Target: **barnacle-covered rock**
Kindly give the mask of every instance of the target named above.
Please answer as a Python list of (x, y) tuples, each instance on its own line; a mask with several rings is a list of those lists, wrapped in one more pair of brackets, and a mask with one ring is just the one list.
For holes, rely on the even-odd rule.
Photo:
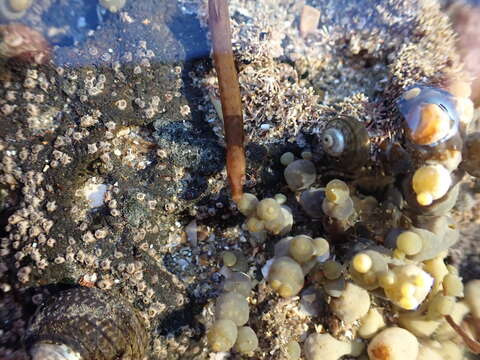
[(80, 360), (114, 360), (121, 356), (127, 357), (133, 360), (142, 360), (147, 355), (148, 339), (144, 324), (136, 310), (127, 302), (120, 297), (108, 292), (93, 288), (72, 288), (53, 296), (40, 306), (30, 323), (26, 335), (26, 343), (34, 360), (40, 360), (61, 359), (53, 356), (55, 353), (64, 354), (78, 354)]
[(370, 143), (369, 136), (364, 124), (354, 118), (346, 116), (341, 116), (329, 122), (321, 134), (321, 141), (323, 149), (326, 153), (344, 169), (350, 170), (359, 168), (365, 164), (369, 159)]
[(435, 146), (447, 140), (458, 133), (459, 117), (455, 105), (454, 97), (448, 92), (441, 89), (420, 85), (416, 85), (404, 92), (397, 102), (398, 108), (402, 114), (405, 120), (405, 128), (407, 136), (414, 144), (422, 146)]
[(45, 64), (51, 57), (51, 47), (43, 35), (39, 32), (25, 25), (18, 23), (14, 23), (6, 25), (0, 25), (0, 58), (14, 58), (28, 62), (33, 62), (39, 64)]

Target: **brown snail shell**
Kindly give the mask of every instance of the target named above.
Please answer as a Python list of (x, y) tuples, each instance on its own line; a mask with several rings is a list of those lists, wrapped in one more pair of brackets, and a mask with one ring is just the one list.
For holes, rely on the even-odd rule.
[(33, 360), (111, 360), (118, 359), (141, 360), (145, 358), (148, 346), (148, 339), (146, 330), (141, 318), (135, 309), (124, 299), (109, 292), (93, 288), (86, 288), (82, 287), (65, 290), (51, 297), (39, 307), (31, 320), (26, 333), (25, 341)]
[(321, 141), (322, 147), (326, 154), (343, 169), (351, 170), (362, 167), (369, 160), (370, 142), (368, 132), (364, 124), (352, 117), (348, 116), (341, 116), (330, 121), (321, 134)]

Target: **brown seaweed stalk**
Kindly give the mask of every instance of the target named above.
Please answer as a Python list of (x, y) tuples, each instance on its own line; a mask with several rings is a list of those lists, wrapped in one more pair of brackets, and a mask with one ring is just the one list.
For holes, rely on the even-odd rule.
[(227, 0), (209, 0), (209, 21), (212, 37), (214, 61), (219, 83), (221, 101), (227, 150), (227, 157), (226, 164), (228, 177), (231, 189), (232, 197), (235, 202), (239, 201), (243, 194), (243, 182), (245, 175), (244, 132), (243, 127), (242, 108), (238, 78), (234, 62), (231, 40), (231, 35), (230, 24)]
[(470, 350), (472, 352), (476, 354), (480, 354), (480, 344), (479, 342), (472, 339), (470, 337), (460, 326), (456, 324), (452, 317), (450, 315), (446, 315), (445, 317), (447, 321), (450, 325), (461, 337), (467, 346)]

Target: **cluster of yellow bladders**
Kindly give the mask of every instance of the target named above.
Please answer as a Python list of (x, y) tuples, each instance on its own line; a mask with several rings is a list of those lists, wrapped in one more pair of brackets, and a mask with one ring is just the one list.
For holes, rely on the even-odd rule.
[[(480, 280), (470, 282), (465, 289), (456, 269), (444, 263), (448, 249), (458, 236), (458, 230), (453, 226), (448, 217), (439, 217), (429, 230), (415, 227), (397, 232), (389, 247), (381, 245), (372, 245), (354, 253), (350, 259), (343, 263), (330, 257), (330, 243), (324, 237), (313, 238), (307, 235), (287, 236), (278, 241), (274, 248), (274, 258), (268, 261), (262, 271), (268, 285), (284, 299), (302, 295), (306, 275), (315, 272), (315, 286), (321, 286), (328, 297), (328, 302), (331, 312), (342, 321), (346, 330), (351, 331), (350, 341), (340, 341), (328, 333), (313, 333), (300, 339), (293, 339), (285, 345), (284, 353), (291, 359), (299, 359), (302, 353), (307, 360), (337, 360), (343, 356), (360, 357), (364, 354), (371, 360), (438, 359), (463, 359), (467, 352), (458, 335), (446, 321), (445, 316), (449, 315), (459, 325), (468, 315), (480, 319)], [(291, 229), (293, 222), (289, 208), (284, 205), (286, 197), (280, 194), (259, 201), (254, 195), (246, 193), (238, 204), (239, 211), (247, 217), (246, 227), (254, 237), (264, 232), (283, 236)], [(236, 337), (234, 328), (244, 325), (249, 316), (243, 296), (223, 295), (218, 299), (216, 314), (217, 320), (209, 333), (211, 348), (216, 351), (223, 351), (234, 346)], [(339, 179), (334, 179), (324, 186), (321, 207), (325, 215), (336, 221), (343, 222), (356, 218), (356, 199), (349, 186)], [(285, 174), (290, 188), (297, 194), (307, 190), (314, 182), (315, 173), (306, 159), (300, 160), (284, 156), (281, 161), (290, 169)], [(222, 314), (244, 312), (243, 320), (235, 323), (233, 316)], [(385, 298), (391, 303), (391, 308), (385, 308)], [(415, 174), (421, 177), (428, 167)], [(254, 330), (248, 330), (249, 338), (253, 338)], [(226, 324), (227, 317), (236, 324)], [(297, 341), (303, 342), (303, 348), (299, 349)], [(430, 190), (434, 199), (438, 195)], [(219, 336), (224, 332), (232, 335)], [(434, 170), (440, 165), (431, 165)], [(244, 353), (237, 345), (237, 351)], [(224, 345), (228, 337), (228, 346)]]
[[(405, 92), (399, 100), (398, 105), (406, 124), (406, 153), (415, 163), (412, 171), (405, 175), (400, 195), (414, 215), (411, 223), (390, 219), (398, 227), (377, 235), (383, 238), (383, 242), (366, 241), (352, 244), (352, 252), (341, 261), (330, 256), (330, 245), (328, 239), (303, 235), (282, 237), (275, 246), (273, 259), (268, 260), (262, 271), (269, 286), (283, 298), (302, 297), (306, 274), (313, 274), (311, 286), (321, 288), (326, 295), (329, 309), (342, 323), (348, 341), (341, 341), (323, 330), (291, 340), (284, 348), (290, 359), (299, 359), (302, 353), (307, 360), (336, 360), (346, 356), (375, 360), (435, 360), (439, 359), (462, 360), (471, 356), (463, 342), (465, 336), (453, 328), (449, 322), (466, 325), (471, 318), (480, 323), (480, 280), (470, 281), (465, 287), (456, 268), (445, 263), (448, 250), (459, 238), (459, 229), (448, 214), (458, 197), (458, 181), (463, 173), (457, 170), (462, 160), (468, 165), (477, 164), (480, 157), (470, 152), (462, 157), (462, 144), (473, 113), (473, 104), (469, 99), (469, 87), (455, 81), (447, 91), (427, 86), (419, 85)], [(324, 187), (312, 188), (318, 180), (311, 153), (302, 153), (302, 159), (298, 159), (290, 152), (282, 155), (280, 161), (285, 167), (284, 175), (287, 184), (307, 214), (313, 218), (323, 219), (332, 232), (343, 232), (357, 221), (369, 221), (368, 215), (363, 215), (364, 197), (339, 178), (331, 180)], [(291, 210), (285, 205), (286, 197), (280, 194), (259, 201), (254, 195), (246, 193), (238, 203), (238, 210), (247, 217), (246, 228), (254, 238), (265, 240), (266, 234), (286, 236), (293, 226)], [(235, 304), (236, 311), (242, 308), (239, 300), (225, 300), (224, 296), (219, 299), (220, 303)], [(370, 206), (382, 206), (376, 198), (372, 200)], [(403, 205), (392, 204), (400, 214)], [(304, 343), (301, 351), (298, 342)], [(473, 339), (475, 331), (469, 332)]]

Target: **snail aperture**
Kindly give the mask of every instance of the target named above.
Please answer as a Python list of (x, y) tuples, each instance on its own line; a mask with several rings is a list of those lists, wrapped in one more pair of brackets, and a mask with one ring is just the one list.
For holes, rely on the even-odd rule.
[(367, 129), (363, 123), (352, 117), (346, 116), (340, 116), (331, 120), (321, 134), (321, 144), (324, 152), (336, 160), (339, 165), (348, 170), (354, 167), (358, 168), (364, 165), (369, 160), (370, 141)]
[(336, 157), (341, 155), (344, 150), (345, 146), (345, 140), (344, 136), (340, 130), (336, 128), (327, 128), (323, 134), (322, 138), (322, 142), (323, 148), (325, 152), (332, 156)]

